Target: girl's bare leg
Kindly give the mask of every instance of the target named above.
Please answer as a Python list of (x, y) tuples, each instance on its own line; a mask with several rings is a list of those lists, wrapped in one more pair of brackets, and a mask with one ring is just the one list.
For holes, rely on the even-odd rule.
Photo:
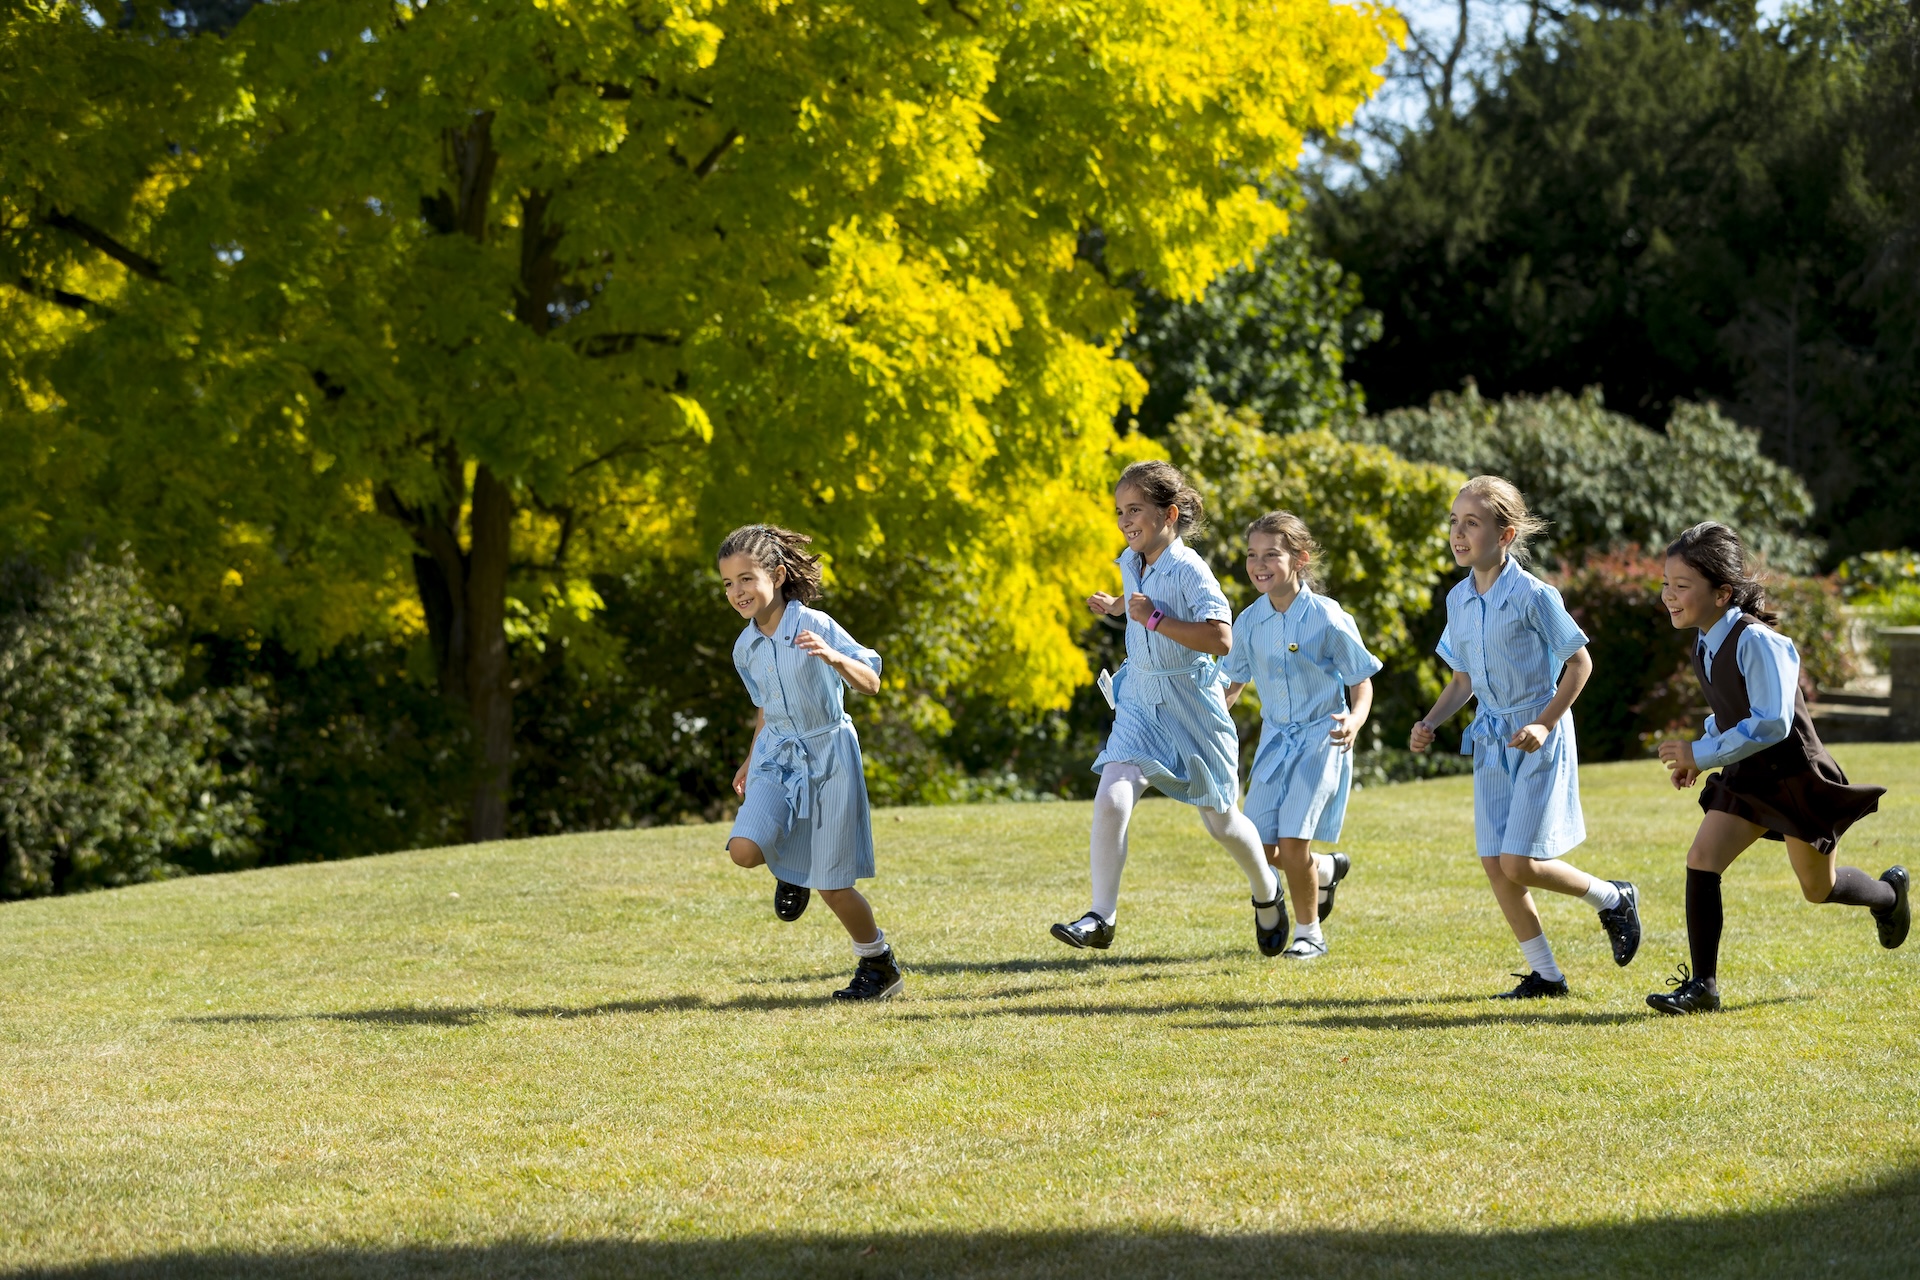
[(1310, 842), (1304, 839), (1282, 838), (1277, 845), (1277, 865), (1284, 874), (1289, 893), (1294, 906), (1295, 918), (1300, 924), (1310, 925), (1318, 921), (1319, 884), (1315, 861), (1310, 851)]
[(1544, 932), (1535, 904), (1527, 886), (1509, 878), (1504, 869), (1507, 858), (1514, 855), (1503, 855), (1499, 857), (1484, 857), (1480, 859), (1497, 902), (1517, 941), (1524, 943), (1542, 936)]
[(1577, 897), (1585, 896), (1594, 878), (1559, 859), (1537, 859), (1519, 855), (1502, 853), (1499, 858), (1502, 872), (1508, 880), (1528, 888), (1537, 888)]
[(744, 868), (751, 868), (765, 865), (765, 858), (763, 852), (756, 843), (743, 837), (734, 837), (728, 841), (727, 851), (735, 865)]
[(879, 932), (869, 904), (856, 888), (816, 890), (817, 894), (842, 923), (853, 942), (864, 945), (874, 942), (878, 937)]

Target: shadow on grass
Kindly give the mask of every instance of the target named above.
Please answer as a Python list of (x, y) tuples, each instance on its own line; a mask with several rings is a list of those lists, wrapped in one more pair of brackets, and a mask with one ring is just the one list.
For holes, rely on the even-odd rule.
[[(1172, 955), (1135, 955), (1115, 956), (1097, 952), (1083, 952), (1051, 958), (1021, 958), (973, 961), (960, 960), (913, 963), (904, 966), (908, 974), (942, 975), (959, 974), (987, 975), (1095, 971), (1106, 968), (1168, 967), (1210, 963), (1236, 958), (1234, 953)], [(837, 970), (817, 975), (796, 975), (760, 980), (764, 982), (783, 984), (809, 983), (840, 976)]]
[(1123, 1280), (1168, 1277), (1416, 1277), (1455, 1280), (1523, 1275), (1723, 1278), (1809, 1275), (1872, 1277), (1914, 1276), (1920, 1253), (1920, 1168), (1890, 1173), (1855, 1191), (1810, 1199), (1779, 1209), (1506, 1232), (1304, 1230), (1292, 1233), (1211, 1234), (1185, 1230), (928, 1233), (886, 1233), (854, 1236), (758, 1235), (723, 1240), (538, 1242), (384, 1248), (343, 1248), (275, 1253), (186, 1253), (25, 1273), (61, 1280), (225, 1280), (229, 1278), (494, 1277), (526, 1278), (660, 1276), (689, 1280), (717, 1277), (867, 1278), (963, 1276), (999, 1280), (1087, 1275)]

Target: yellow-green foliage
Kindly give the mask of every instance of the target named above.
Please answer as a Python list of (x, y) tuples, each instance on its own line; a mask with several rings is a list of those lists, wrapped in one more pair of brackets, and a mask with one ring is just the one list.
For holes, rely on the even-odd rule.
[(1304, 520), (1323, 550), (1317, 566), (1326, 591), (1354, 615), (1370, 648), (1383, 658), (1413, 657), (1407, 619), (1420, 617), (1430, 606), (1435, 583), (1454, 567), (1446, 540), (1446, 513), (1465, 476), (1446, 467), (1405, 461), (1384, 447), (1343, 442), (1324, 429), (1281, 436), (1267, 433), (1250, 409), (1227, 410), (1201, 393), (1173, 423), (1169, 437), (1174, 460), (1185, 469), (1203, 497), (1211, 527), (1204, 548), (1237, 607), (1252, 602), (1252, 592), (1242, 569), (1245, 526), (1260, 515), (1277, 509), (1290, 511)]
[(951, 565), (994, 603), (977, 627), (974, 684), (1024, 706), (1060, 705), (1084, 676), (1072, 599), (1106, 569), (1115, 412), (1142, 389), (1113, 346), (1130, 317), (1129, 278), (1188, 297), (1286, 226), (1264, 184), (1294, 164), (1305, 135), (1337, 127), (1366, 95), (1398, 20), (1388, 10), (1316, 0), (1034, 0), (1020, 4), (813, 1), (299, 0), (256, 7), (222, 36), (168, 36), (158, 4), (135, 3), (125, 24), (48, 0), (0, 16), (0, 280), (17, 283), (0, 314), (10, 381), (0, 411), (4, 537), (54, 547), (88, 536), (127, 540), (194, 625), (278, 637), (308, 653), (365, 630), (418, 624), (407, 537), (392, 512), (433, 508), (479, 465), (510, 485), (520, 598), (580, 599), (583, 574), (642, 557), (704, 555), (719, 529), (756, 518), (810, 530), (842, 576), (873, 560)]

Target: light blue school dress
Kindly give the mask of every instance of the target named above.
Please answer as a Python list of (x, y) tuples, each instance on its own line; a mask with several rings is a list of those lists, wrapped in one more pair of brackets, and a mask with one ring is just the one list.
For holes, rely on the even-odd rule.
[[(1183, 802), (1224, 812), (1236, 805), (1238, 739), (1224, 700), (1218, 664), (1214, 658), (1183, 647), (1129, 617), (1126, 626), (1127, 659), (1114, 679), (1115, 723), (1092, 769), (1099, 774), (1109, 762), (1136, 764), (1152, 786)], [(1119, 556), (1124, 599), (1137, 592), (1147, 595), (1158, 609), (1177, 621), (1232, 620), (1229, 605), (1206, 562), (1177, 537), (1152, 566), (1133, 550)]]
[(728, 838), (747, 837), (761, 849), (773, 874), (784, 882), (813, 889), (841, 889), (875, 874), (869, 804), (857, 732), (844, 710), (844, 680), (834, 668), (796, 646), (796, 635), (805, 629), (821, 637), (833, 649), (880, 671), (879, 654), (857, 643), (832, 617), (797, 602), (789, 602), (773, 637), (765, 636), (751, 621), (736, 640), (732, 658), (754, 704), (764, 712), (765, 723), (753, 747), (743, 801)]
[(1471, 572), (1448, 593), (1446, 627), (1436, 651), (1454, 671), (1469, 674), (1478, 708), (1461, 750), (1474, 758), (1475, 825), (1478, 854), (1484, 858), (1506, 853), (1542, 859), (1560, 857), (1586, 838), (1577, 778), (1577, 749), (1572, 712), (1562, 717), (1539, 750), (1530, 754), (1505, 745), (1515, 732), (1535, 720), (1554, 695), (1564, 663), (1589, 641), (1566, 610), (1559, 592), (1509, 559), (1485, 595), (1476, 590)]
[(1330, 741), (1334, 715), (1348, 710), (1346, 690), (1381, 670), (1382, 663), (1365, 648), (1353, 619), (1334, 601), (1303, 586), (1285, 612), (1278, 612), (1265, 594), (1235, 618), (1233, 648), (1221, 666), (1226, 681), (1256, 686), (1261, 703), (1262, 727), (1244, 808), (1266, 844), (1283, 839), (1337, 841), (1342, 827), (1352, 783), (1352, 754)]

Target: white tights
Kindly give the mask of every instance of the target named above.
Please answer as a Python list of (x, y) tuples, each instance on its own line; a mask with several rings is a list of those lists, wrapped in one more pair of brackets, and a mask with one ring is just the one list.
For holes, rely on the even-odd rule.
[[(1117, 761), (1104, 766), (1094, 802), (1090, 841), (1090, 863), (1093, 911), (1111, 924), (1116, 915), (1119, 884), (1128, 849), (1127, 827), (1133, 809), (1149, 785), (1137, 765)], [(1263, 853), (1256, 828), (1237, 807), (1222, 812), (1202, 807), (1198, 810), (1208, 833), (1230, 853), (1246, 874), (1255, 901), (1274, 902), (1279, 884)]]

